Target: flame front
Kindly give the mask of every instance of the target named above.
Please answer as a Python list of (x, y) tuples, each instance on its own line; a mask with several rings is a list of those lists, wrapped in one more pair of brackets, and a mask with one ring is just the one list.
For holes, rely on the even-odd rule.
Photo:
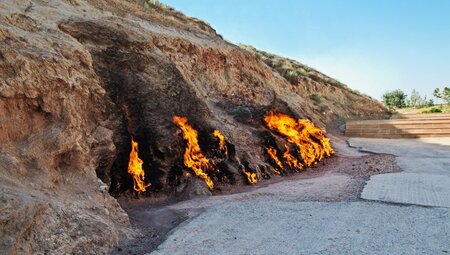
[(222, 133), (221, 134), (219, 130), (214, 130), (213, 135), (219, 139), (219, 147), (220, 149), (224, 154), (226, 156), (228, 155), (228, 151), (226, 145), (225, 138)]
[(325, 137), (323, 130), (315, 126), (315, 124), (305, 119), (296, 120), (287, 115), (279, 113), (272, 112), (265, 116), (264, 119), (268, 127), (287, 137), (288, 141), (296, 146), (300, 152), (300, 155), (304, 163), (308, 166), (324, 158), (324, 156), (329, 156), (334, 153), (329, 142), (329, 139)]
[(246, 176), (249, 183), (252, 184), (256, 184), (257, 182), (257, 177), (256, 173), (247, 172), (244, 168), (242, 171), (245, 175)]
[(133, 140), (133, 137), (131, 140), (132, 149), (130, 153), (130, 157), (128, 167), (128, 173), (132, 174), (134, 184), (133, 187), (135, 191), (140, 192), (145, 192), (147, 187), (148, 187), (152, 184), (145, 184), (144, 181), (145, 177), (145, 173), (142, 167), (143, 163), (143, 159), (142, 161), (138, 156), (138, 143)]
[(210, 162), (202, 153), (198, 143), (198, 132), (189, 125), (186, 117), (173, 116), (173, 121), (182, 131), (184, 140), (188, 143), (184, 155), (184, 162), (185, 166), (193, 170), (196, 175), (203, 180), (210, 189), (213, 189), (214, 184), (210, 177), (205, 172), (214, 169)]
[(330, 156), (335, 152), (332, 148), (330, 143), (330, 139), (325, 137), (325, 135), (324, 130), (319, 128), (315, 126), (315, 124), (307, 120), (301, 119), (300, 118), (299, 122), (301, 125), (302, 123), (305, 128), (303, 130), (304, 132), (308, 132), (311, 137), (315, 138), (315, 140), (319, 142), (318, 147), (319, 145), (319, 152), (320, 157), (319, 160), (323, 159), (324, 156)]
[[(268, 147), (270, 148), (266, 148), (266, 150), (269, 155), (276, 164), (276, 165), (280, 167), (280, 169), (283, 169), (283, 166), (277, 155), (277, 150), (274, 148), (272, 147)], [(280, 171), (274, 168), (275, 169), (273, 169), (276, 174), (281, 175)]]
[(297, 171), (301, 171), (303, 167), (303, 164), (298, 161), (296, 157), (292, 155), (289, 151), (289, 148), (286, 144), (285, 146), (286, 150), (284, 154), (283, 153), (283, 157), (288, 165), (293, 169)]

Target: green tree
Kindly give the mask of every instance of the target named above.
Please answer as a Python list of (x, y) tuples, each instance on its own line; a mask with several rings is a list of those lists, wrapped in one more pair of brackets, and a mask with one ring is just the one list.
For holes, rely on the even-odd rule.
[(441, 92), (439, 88), (436, 88), (433, 92), (433, 96), (435, 96), (437, 98), (441, 99), (448, 104), (450, 104), (450, 88), (446, 87), (445, 86)]
[(440, 89), (439, 88), (435, 88), (435, 90), (433, 92), (433, 96), (437, 98), (440, 98)]
[(423, 98), (422, 98), (417, 90), (413, 89), (410, 96), (409, 102), (409, 106), (415, 107), (420, 106), (422, 106), (424, 102)]
[(403, 91), (399, 90), (392, 90), (394, 91), (390, 91), (383, 94), (383, 101), (382, 101), (387, 107), (392, 108), (402, 108), (406, 106), (406, 102), (407, 96)]

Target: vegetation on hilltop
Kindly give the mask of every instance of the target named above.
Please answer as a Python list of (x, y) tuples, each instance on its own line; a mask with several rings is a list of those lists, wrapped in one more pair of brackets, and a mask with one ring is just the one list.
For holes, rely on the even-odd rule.
[(158, 0), (141, 0), (144, 7), (144, 8), (149, 9), (155, 7), (157, 7), (165, 9), (173, 9), (173, 8), (163, 3)]
[(192, 17), (188, 17), (182, 13), (178, 11), (172, 7), (158, 0), (125, 0), (125, 1), (139, 7), (137, 8), (141, 10), (141, 13), (137, 12), (126, 6), (121, 6), (121, 8), (129, 8), (129, 11), (133, 11), (134, 14), (142, 18), (158, 22), (174, 27), (178, 29), (196, 33), (205, 34), (209, 36), (222, 38), (209, 24), (201, 20)]
[(319, 82), (325, 82), (337, 86), (344, 86), (346, 85), (314, 69), (295, 60), (285, 58), (263, 51), (257, 49), (252, 46), (243, 44), (238, 44), (238, 46), (244, 49), (253, 53), (261, 60), (271, 67), (290, 82), (293, 84), (297, 83), (301, 77), (308, 77)]

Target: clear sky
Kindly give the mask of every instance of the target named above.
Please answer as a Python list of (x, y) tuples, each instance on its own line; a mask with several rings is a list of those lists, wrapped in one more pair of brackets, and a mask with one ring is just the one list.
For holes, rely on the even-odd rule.
[(413, 88), (431, 97), (433, 89), (437, 87), (450, 86), (450, 0), (277, 0), (165, 0), (161, 1), (188, 15), (199, 18), (209, 23), (226, 39), (234, 43), (243, 43), (252, 45), (259, 49), (295, 59), (339, 80), (347, 84), (352, 88), (379, 99), (386, 90), (401, 89), (410, 94)]

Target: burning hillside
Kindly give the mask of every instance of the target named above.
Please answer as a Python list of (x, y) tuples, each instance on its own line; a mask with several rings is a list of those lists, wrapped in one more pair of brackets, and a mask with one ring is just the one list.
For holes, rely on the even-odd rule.
[[(191, 192), (219, 192), (225, 186), (256, 184), (275, 175), (282, 176), (300, 171), (331, 155), (333, 151), (322, 127), (334, 124), (305, 99), (310, 94), (302, 92), (310, 83), (292, 84), (251, 53), (225, 41), (207, 24), (170, 9), (160, 9), (156, 6), (149, 11), (130, 1), (115, 0), (69, 1), (7, 1), (0, 1), (0, 127), (1, 210), (3, 226), (0, 235), (0, 252), (15, 254), (73, 254), (108, 253), (121, 237), (131, 235), (128, 217), (114, 198), (136, 193), (146, 196), (178, 197)], [(353, 112), (359, 112), (361, 104), (349, 104), (336, 116), (348, 116)], [(325, 86), (332, 94), (337, 88), (319, 80), (314, 82), (315, 91)], [(371, 100), (353, 94), (364, 103)], [(339, 88), (341, 94), (346, 93), (344, 88)], [(331, 105), (332, 99), (323, 98)]]
[[(281, 173), (293, 173), (298, 172), (309, 166), (318, 162), (326, 157), (330, 156), (334, 153), (328, 138), (325, 137), (325, 131), (315, 126), (315, 124), (305, 119), (295, 119), (285, 114), (270, 112), (264, 116), (265, 125), (271, 132), (273, 136), (281, 135), (282, 139), (284, 139), (283, 152), (275, 144), (265, 147), (267, 163), (271, 165), (273, 174), (281, 175)], [(190, 125), (186, 117), (174, 116), (172, 118), (174, 124), (179, 128), (180, 134), (185, 142), (185, 148), (182, 158), (184, 170), (175, 175), (175, 179), (196, 177), (201, 179), (210, 190), (214, 190), (215, 185), (219, 184), (230, 183), (226, 177), (229, 172), (227, 165), (222, 163), (225, 161), (232, 166), (234, 160), (228, 157), (228, 144), (225, 137), (220, 131), (216, 129), (210, 134), (204, 134), (215, 137), (219, 141), (206, 144), (206, 150), (201, 148), (199, 142), (199, 132)], [(129, 159), (128, 172), (133, 178), (133, 188), (137, 193), (146, 192), (146, 190), (151, 184), (145, 184), (145, 173), (142, 167), (143, 162), (138, 156), (138, 143), (131, 139), (132, 148)], [(231, 178), (247, 179), (247, 184), (254, 184), (258, 182), (258, 176), (264, 176), (255, 169), (250, 170), (249, 167), (241, 164), (242, 160), (236, 158), (234, 163), (239, 164), (240, 176), (231, 176)], [(207, 157), (203, 151), (207, 151), (207, 155), (213, 155), (213, 151), (219, 151), (218, 155)], [(153, 173), (149, 168), (147, 175)], [(265, 177), (270, 179), (270, 175), (266, 174)], [(266, 144), (270, 141), (262, 141)]]

